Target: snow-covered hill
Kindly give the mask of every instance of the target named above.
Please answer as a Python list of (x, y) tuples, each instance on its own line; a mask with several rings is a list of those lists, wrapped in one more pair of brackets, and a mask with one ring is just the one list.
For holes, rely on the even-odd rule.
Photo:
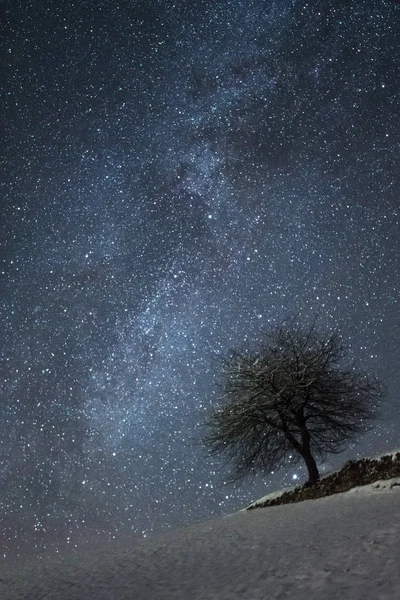
[(324, 475), (316, 485), (310, 487), (304, 485), (273, 492), (251, 503), (244, 510), (297, 502), (324, 497), (335, 494), (352, 490), (364, 492), (371, 490), (379, 491), (382, 487), (391, 487), (400, 485), (400, 449), (388, 453), (349, 461), (340, 469)]
[(1, 575), (0, 598), (4, 600), (223, 600), (261, 600), (276, 598), (296, 600), (344, 599), (359, 600), (398, 600), (400, 596), (400, 486), (383, 485), (378, 489), (368, 485), (361, 493), (349, 492), (309, 501), (241, 512), (163, 535), (134, 543), (109, 554), (105, 550), (46, 563), (40, 566)]

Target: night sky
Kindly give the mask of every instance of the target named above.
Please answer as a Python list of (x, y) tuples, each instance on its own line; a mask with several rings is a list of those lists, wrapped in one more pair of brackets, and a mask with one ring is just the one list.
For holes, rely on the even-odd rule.
[(290, 316), (340, 330), (357, 364), (374, 372), (390, 389), (374, 431), (322, 465), (329, 470), (350, 458), (390, 450), (400, 445), (400, 351), (399, 347), (400, 203), (399, 145), (400, 141), (400, 3), (395, 1), (205, 0), (9, 0), (2, 3), (2, 184), (0, 230), (0, 386), (0, 525), (3, 535), (0, 557), (49, 556), (89, 540), (132, 535), (136, 537), (231, 512), (269, 491), (306, 478), (305, 469), (291, 466), (236, 487), (224, 485), (224, 468), (198, 445), (199, 431), (216, 394), (216, 354), (261, 338), (262, 332)]

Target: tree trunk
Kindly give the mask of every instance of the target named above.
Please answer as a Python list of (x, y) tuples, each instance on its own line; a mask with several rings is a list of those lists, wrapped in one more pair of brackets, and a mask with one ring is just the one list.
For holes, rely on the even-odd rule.
[(307, 467), (308, 471), (309, 478), (307, 482), (307, 485), (311, 486), (316, 484), (319, 480), (320, 476), (316, 462), (310, 451), (303, 453), (303, 457)]
[(302, 433), (302, 451), (301, 453), (307, 466), (309, 478), (307, 482), (307, 485), (311, 486), (316, 484), (319, 480), (320, 476), (316, 462), (311, 452), (310, 447), (310, 437), (309, 433), (304, 426)]

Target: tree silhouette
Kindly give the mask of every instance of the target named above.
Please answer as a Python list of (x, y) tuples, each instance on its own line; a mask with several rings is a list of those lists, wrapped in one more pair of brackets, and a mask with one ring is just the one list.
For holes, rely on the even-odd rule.
[(308, 485), (314, 485), (320, 477), (315, 458), (342, 451), (345, 443), (368, 429), (370, 422), (377, 414), (377, 407), (385, 392), (383, 385), (373, 376), (358, 370), (352, 365), (346, 368), (342, 366), (345, 353), (338, 333), (319, 334), (313, 325), (308, 329), (280, 327), (267, 335), (267, 341), (256, 350), (231, 350), (221, 361), (220, 396), (206, 423), (207, 429), (203, 442), (211, 453), (225, 455), (232, 464), (231, 481), (239, 481), (247, 475), (282, 467), (289, 458), (295, 463), (303, 460), (308, 470)]

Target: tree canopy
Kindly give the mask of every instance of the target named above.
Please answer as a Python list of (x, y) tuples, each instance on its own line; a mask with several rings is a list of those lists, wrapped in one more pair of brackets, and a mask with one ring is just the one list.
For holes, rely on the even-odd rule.
[(230, 350), (221, 360), (220, 394), (206, 424), (208, 430), (202, 441), (212, 453), (225, 455), (232, 465), (231, 479), (236, 481), (259, 471), (264, 472), (283, 466), (290, 456), (293, 463), (303, 460), (308, 470), (308, 484), (313, 485), (320, 479), (316, 459), (343, 450), (346, 443), (368, 429), (372, 420), (376, 417), (379, 403), (385, 393), (384, 386), (372, 375), (356, 369), (354, 365), (343, 366), (345, 354), (338, 332), (321, 334), (312, 326), (307, 329), (296, 327), (280, 327), (266, 335), (266, 341), (255, 350)]

